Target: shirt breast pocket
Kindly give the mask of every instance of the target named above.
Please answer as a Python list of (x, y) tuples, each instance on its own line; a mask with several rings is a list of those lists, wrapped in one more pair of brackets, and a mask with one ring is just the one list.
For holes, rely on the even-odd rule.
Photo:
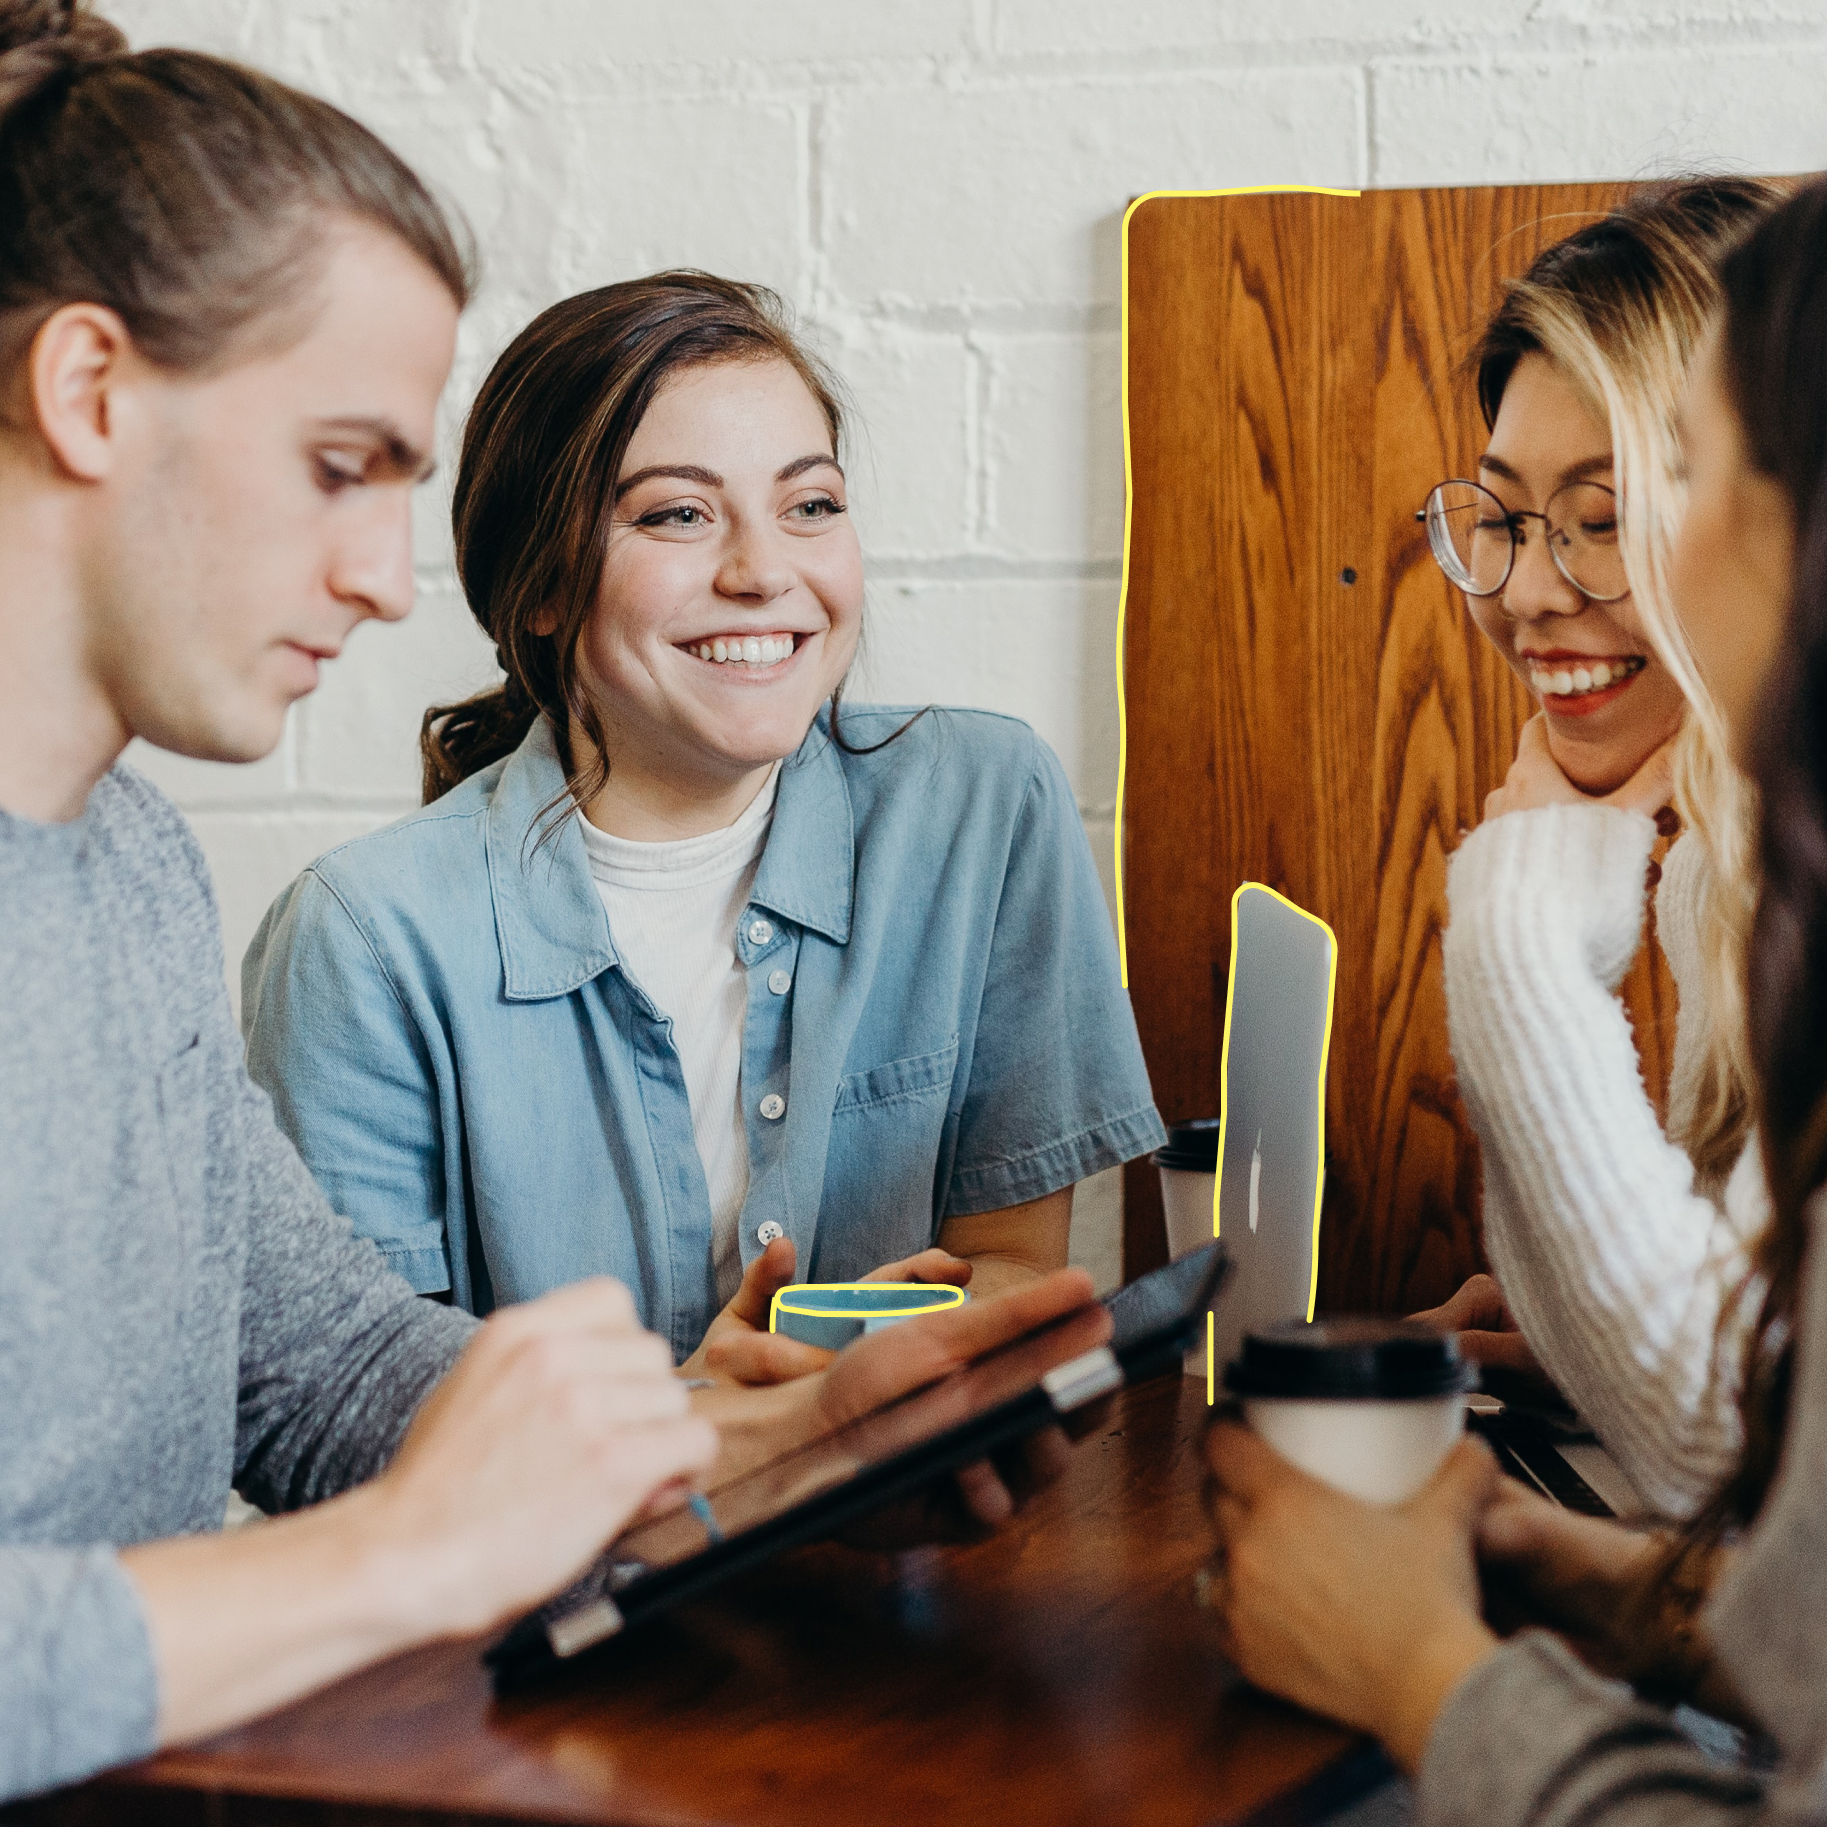
[(898, 1059), (840, 1078), (836, 1093), (821, 1226), (818, 1279), (849, 1279), (927, 1247), (934, 1241), (937, 1172), (958, 1056), (957, 1036), (937, 1050)]

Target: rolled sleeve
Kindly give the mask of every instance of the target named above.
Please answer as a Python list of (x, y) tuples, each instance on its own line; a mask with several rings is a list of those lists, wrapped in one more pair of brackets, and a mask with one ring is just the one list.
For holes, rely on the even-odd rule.
[(139, 1594), (110, 1547), (82, 1548), (0, 1547), (0, 1803), (69, 1783), (110, 1766), (144, 1756), (155, 1748), (158, 1697), (155, 1668)]
[(1156, 1112), (1107, 912), (1074, 797), (1056, 757), (1034, 738), (1035, 763), (1016, 824), (1004, 875), (958, 1129), (958, 1141), (943, 1207), (944, 1216), (972, 1215), (1038, 1199), (1160, 1145), (1166, 1135)]

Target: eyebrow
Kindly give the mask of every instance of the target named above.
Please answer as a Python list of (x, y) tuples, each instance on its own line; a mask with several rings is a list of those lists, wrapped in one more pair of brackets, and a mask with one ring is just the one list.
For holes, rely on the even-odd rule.
[[(697, 482), (709, 488), (723, 488), (726, 480), (715, 472), (701, 466), (688, 464), (655, 464), (631, 473), (617, 484), (614, 499), (618, 501), (629, 491), (645, 481), (663, 477)], [(784, 483), (816, 467), (828, 466), (845, 475), (841, 465), (830, 453), (812, 453), (793, 460), (778, 471), (774, 480)]]
[(786, 482), (814, 468), (825, 466), (835, 469), (841, 478), (846, 474), (834, 455), (827, 453), (815, 453), (800, 457), (782, 468), (776, 475), (776, 482)]
[[(1614, 468), (1614, 458), (1610, 452), (1582, 460), (1564, 469), (1556, 479), (1557, 486), (1573, 481), (1586, 479), (1595, 474)], [(1519, 486), (1524, 486), (1524, 480), (1511, 465), (1487, 452), (1479, 457), (1478, 468), (1491, 472)]]
[(355, 433), (375, 441), (381, 448), (383, 466), (395, 475), (421, 482), (428, 480), (435, 471), (435, 461), (408, 438), (393, 420), (383, 417), (352, 415), (315, 421), (318, 432)]

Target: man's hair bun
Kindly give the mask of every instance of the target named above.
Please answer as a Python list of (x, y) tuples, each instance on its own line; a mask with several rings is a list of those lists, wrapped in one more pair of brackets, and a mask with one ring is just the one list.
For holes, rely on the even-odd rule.
[(418, 256), (461, 306), (471, 285), (466, 260), (444, 213), (409, 168), (366, 128), (330, 105), (244, 66), (197, 51), (153, 48), (131, 53), (121, 33), (82, 0), (0, 0), (0, 389), (4, 387), (39, 326), (64, 305), (83, 302), (115, 312), (146, 359), (177, 372), (228, 359), (257, 318), (274, 317), (271, 332), (298, 333), (298, 301), (323, 263), (328, 225), (340, 219), (372, 224)]
[(60, 79), (76, 74), (85, 66), (122, 55), (128, 50), (125, 36), (116, 26), (94, 13), (88, 0), (0, 0), (0, 115), (14, 109)]

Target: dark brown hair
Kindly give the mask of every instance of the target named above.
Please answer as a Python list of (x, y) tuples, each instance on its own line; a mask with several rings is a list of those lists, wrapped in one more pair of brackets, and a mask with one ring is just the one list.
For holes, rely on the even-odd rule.
[(1798, 191), (1722, 259), (1721, 375), (1753, 468), (1780, 484), (1792, 508), (1796, 538), (1792, 592), (1787, 624), (1763, 685), (1749, 746), (1761, 798), (1761, 887), (1747, 964), (1751, 1042), (1758, 1075), (1761, 1135), (1773, 1217), (1754, 1252), (1753, 1272), (1763, 1291), (1746, 1358), (1741, 1397), (1744, 1443), (1739, 1467), (1691, 1531), (1690, 1544), (1708, 1545), (1757, 1514), (1775, 1477), (1789, 1413), (1809, 1203), (1827, 1179), (1827, 181), (1816, 179)]
[[(426, 804), (518, 747), (541, 714), (551, 719), (566, 770), (568, 799), (587, 804), (609, 775), (602, 715), (580, 679), (576, 653), (598, 591), (618, 477), (634, 433), (666, 380), (688, 369), (728, 362), (785, 361), (801, 376), (823, 413), (838, 455), (844, 416), (837, 382), (792, 334), (781, 300), (770, 290), (693, 271), (669, 271), (583, 293), (546, 310), (515, 339), (484, 382), (466, 426), (453, 503), (457, 565), (471, 610), (494, 644), (506, 683), (459, 702), (427, 710), (421, 736)], [(584, 732), (590, 753), (573, 757), (568, 733), (573, 722)], [(845, 746), (836, 720), (842, 686), (833, 698), (833, 738)], [(534, 631), (546, 614), (556, 618), (553, 633)]]
[(373, 134), (336, 108), (253, 70), (208, 55), (169, 49), (130, 53), (123, 35), (80, 0), (0, 0), (0, 364), (14, 360), (41, 323), (63, 305), (87, 301), (116, 311), (148, 359), (183, 371), (234, 360), (250, 333), (303, 318), (326, 232), (337, 218), (360, 220), (393, 235), (423, 261), (461, 306), (468, 298), (468, 266), (447, 218), (414, 173)]

